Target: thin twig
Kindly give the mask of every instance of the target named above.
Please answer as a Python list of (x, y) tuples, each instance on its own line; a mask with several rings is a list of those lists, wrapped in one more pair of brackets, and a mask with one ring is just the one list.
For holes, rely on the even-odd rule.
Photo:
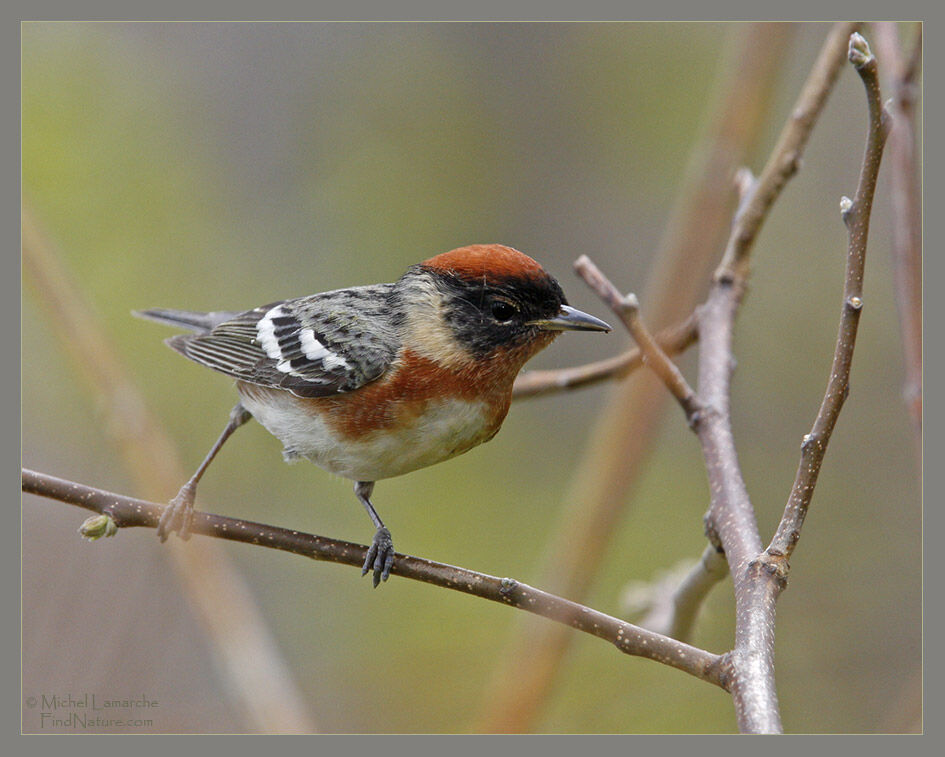
[[(843, 66), (844, 60), (837, 50), (845, 51), (849, 36), (861, 25), (856, 23), (840, 23), (833, 27), (791, 113), (791, 117), (785, 125), (766, 165), (757, 179), (749, 200), (739, 211), (736, 217), (736, 232), (731, 234), (721, 263), (716, 272), (716, 278), (732, 278), (737, 269), (747, 265), (749, 253), (772, 204), (788, 181), (798, 170), (803, 152), (813, 127)], [(741, 278), (745, 278), (747, 271), (740, 271)]]
[(600, 272), (591, 272), (586, 279), (623, 319), (667, 387), (684, 408), (701, 442), (710, 483), (711, 501), (706, 521), (712, 544), (723, 548), (735, 582), (736, 608), (736, 646), (726, 659), (740, 730), (754, 732), (780, 732), (781, 726), (774, 680), (773, 655), (775, 602), (785, 579), (776, 567), (756, 558), (762, 547), (753, 509), (740, 470), (731, 429), (730, 386), (734, 321), (744, 288), (749, 252), (768, 210), (796, 168), (815, 118), (837, 76), (823, 75), (837, 65), (837, 38), (835, 33), (827, 43), (832, 55), (822, 55), (810, 79), (828, 90), (805, 86), (792, 119), (809, 129), (787, 128), (778, 145), (790, 155), (773, 155), (760, 179), (750, 182), (743, 174), (739, 186), (742, 198), (726, 254), (700, 318), (699, 396), (695, 395), (672, 364), (660, 352), (637, 319), (633, 301), (622, 297)]
[(632, 590), (635, 596), (641, 597), (636, 603), (645, 606), (646, 615), (638, 623), (643, 627), (679, 640), (688, 642), (692, 635), (696, 619), (702, 606), (710, 591), (729, 574), (728, 565), (723, 554), (711, 545), (707, 545), (698, 561), (689, 567), (691, 560), (684, 567), (688, 567), (684, 575), (676, 570), (663, 581), (645, 586), (635, 586)]
[[(397, 553), (392, 569), (392, 574), (455, 590), (518, 608), (572, 627), (610, 642), (625, 654), (647, 658), (678, 669), (707, 682), (722, 686), (719, 670), (719, 656), (607, 615), (508, 578), (500, 578), (449, 565)], [(361, 567), (368, 547), (348, 542), (254, 522), (197, 511), (191, 533), (281, 550), (316, 560)], [(51, 498), (107, 516), (117, 529), (136, 527), (156, 528), (165, 506), (121, 495), (25, 469), (22, 473), (22, 488), (25, 492)]]
[(643, 360), (658, 376), (676, 399), (684, 411), (691, 426), (701, 408), (695, 393), (681, 373), (659, 346), (643, 322), (639, 314), (639, 301), (634, 294), (622, 295), (613, 284), (587, 255), (582, 255), (574, 264), (575, 269), (584, 280), (611, 308), (618, 316), (638, 345), (643, 355)]
[(842, 218), (848, 229), (848, 248), (843, 299), (839, 329), (829, 378), (825, 394), (811, 430), (803, 439), (800, 460), (791, 492), (782, 519), (766, 553), (774, 558), (789, 560), (797, 543), (811, 500), (829, 440), (849, 390), (849, 379), (859, 320), (863, 307), (863, 281), (871, 208), (885, 141), (890, 129), (890, 117), (882, 103), (876, 60), (863, 37), (855, 33), (850, 39), (849, 56), (866, 89), (869, 117), (867, 144), (856, 192), (852, 201), (844, 197), (841, 202)]

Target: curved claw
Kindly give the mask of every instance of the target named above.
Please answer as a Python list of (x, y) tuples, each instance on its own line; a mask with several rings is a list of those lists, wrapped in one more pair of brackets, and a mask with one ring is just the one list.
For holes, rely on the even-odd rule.
[(362, 569), (362, 576), (366, 574), (369, 570), (373, 570), (373, 586), (377, 587), (382, 580), (387, 581), (389, 577), (395, 554), (390, 531), (385, 527), (379, 527), (375, 533), (371, 546), (368, 551)]
[(161, 515), (157, 528), (157, 535), (162, 543), (166, 541), (171, 532), (177, 531), (181, 539), (185, 540), (189, 539), (194, 512), (194, 502), (195, 490), (186, 484), (169, 503)]

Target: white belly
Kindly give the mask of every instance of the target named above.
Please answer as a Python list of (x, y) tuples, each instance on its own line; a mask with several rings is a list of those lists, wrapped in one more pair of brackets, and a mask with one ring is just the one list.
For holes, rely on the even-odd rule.
[(485, 404), (454, 400), (445, 400), (429, 404), (422, 414), (410, 419), (407, 425), (365, 435), (354, 441), (343, 438), (316, 415), (299, 413), (291, 396), (287, 392), (274, 402), (272, 396), (266, 404), (259, 403), (251, 394), (241, 392), (243, 405), (264, 427), (284, 444), (286, 460), (304, 457), (333, 473), (355, 481), (374, 481), (401, 475), (454, 457), (491, 438), (495, 430), (488, 425)]

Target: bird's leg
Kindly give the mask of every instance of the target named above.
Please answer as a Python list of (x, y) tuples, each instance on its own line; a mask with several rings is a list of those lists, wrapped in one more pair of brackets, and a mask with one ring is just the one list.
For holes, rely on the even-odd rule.
[(362, 569), (362, 576), (373, 569), (373, 584), (376, 588), (381, 580), (386, 581), (389, 577), (395, 554), (390, 532), (384, 525), (370, 501), (374, 486), (374, 482), (362, 482), (355, 482), (354, 490), (357, 497), (367, 511), (375, 526), (376, 530), (371, 546), (367, 553)]
[(197, 484), (208, 467), (225, 442), (234, 431), (251, 419), (251, 414), (238, 403), (231, 412), (226, 426), (194, 474), (170, 502), (162, 514), (157, 529), (158, 536), (162, 542), (166, 541), (170, 533), (176, 530), (184, 541), (189, 538), (189, 530), (193, 519), (194, 505)]

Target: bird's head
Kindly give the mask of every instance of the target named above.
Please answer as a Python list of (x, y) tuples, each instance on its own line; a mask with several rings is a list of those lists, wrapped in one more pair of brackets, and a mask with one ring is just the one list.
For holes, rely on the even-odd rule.
[(603, 321), (570, 307), (558, 282), (535, 260), (512, 248), (495, 244), (462, 247), (433, 257), (408, 269), (397, 285), (410, 340), (424, 355), (441, 363), (464, 367), (502, 362), (514, 373), (531, 357), (549, 344), (564, 330), (610, 331), (610, 326)]

